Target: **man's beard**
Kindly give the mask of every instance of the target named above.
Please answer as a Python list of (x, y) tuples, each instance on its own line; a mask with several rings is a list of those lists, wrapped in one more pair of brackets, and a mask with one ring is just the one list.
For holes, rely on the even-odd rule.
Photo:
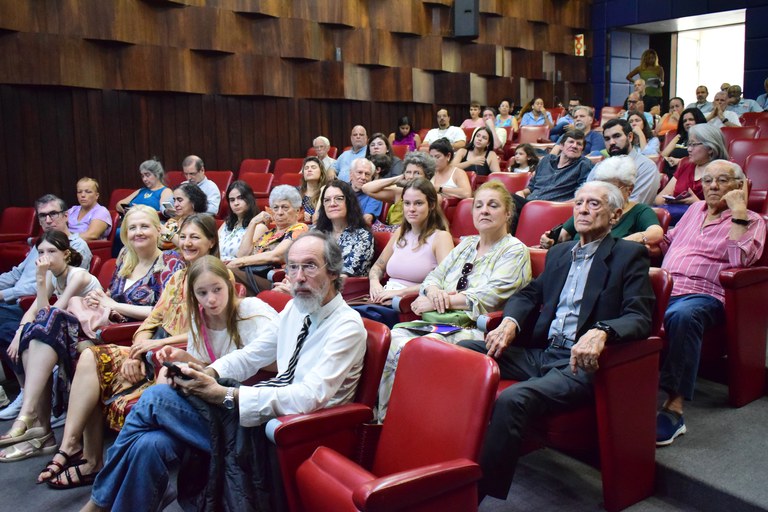
[(628, 155), (630, 146), (629, 147), (629, 143), (627, 146), (623, 148), (619, 148), (615, 146), (611, 148), (610, 147), (609, 153), (611, 156), (615, 156)]
[(294, 297), (294, 304), (298, 311), (303, 314), (312, 314), (321, 308), (323, 304), (323, 300), (327, 294), (330, 284), (327, 280), (320, 290), (309, 290), (311, 296), (296, 296), (296, 289), (292, 289), (292, 294)]

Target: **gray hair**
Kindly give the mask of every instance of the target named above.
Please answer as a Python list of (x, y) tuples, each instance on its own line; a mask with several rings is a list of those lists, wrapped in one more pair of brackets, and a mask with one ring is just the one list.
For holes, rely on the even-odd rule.
[(723, 166), (733, 171), (734, 178), (742, 181), (746, 179), (746, 177), (740, 165), (734, 162), (727, 160), (722, 159), (713, 160), (707, 167), (709, 169), (712, 165)]
[(610, 212), (613, 213), (617, 210), (624, 207), (624, 197), (620, 190), (614, 185), (610, 183), (602, 181), (590, 181), (579, 187), (575, 195), (577, 195), (586, 187), (595, 186), (600, 187), (605, 191), (608, 205)]
[(164, 169), (160, 161), (155, 158), (142, 162), (139, 166), (139, 171), (147, 171), (153, 174), (157, 180), (158, 180), (165, 185), (165, 174)]
[(360, 162), (364, 162), (365, 165), (370, 172), (372, 176), (375, 174), (376, 167), (371, 161), (363, 157), (359, 157), (352, 161), (350, 168), (350, 172), (355, 169)]
[(336, 241), (330, 234), (314, 229), (301, 234), (296, 238), (295, 242), (303, 238), (312, 237), (317, 238), (323, 241), (324, 248), (323, 253), (327, 272), (335, 275), (336, 277), (332, 282), (334, 288), (338, 293), (342, 288), (342, 281), (343, 261), (341, 249), (339, 245)]
[(302, 198), (298, 191), (295, 187), (288, 185), (277, 185), (271, 192), (269, 198), (269, 204), (271, 206), (280, 201), (288, 201), (293, 208), (297, 209), (302, 206)]
[(324, 136), (320, 135), (313, 140), (313, 144), (315, 144), (318, 140), (326, 146), (330, 147), (330, 143), (329, 139)]
[(434, 158), (426, 153), (418, 151), (414, 152), (409, 152), (406, 156), (403, 162), (403, 170), (410, 164), (412, 164), (421, 167), (424, 172), (426, 179), (431, 180), (434, 175), (436, 164)]
[(35, 209), (36, 213), (39, 211), (40, 207), (46, 204), (53, 202), (57, 202), (61, 211), (65, 212), (68, 210), (66, 202), (64, 200), (53, 194), (46, 194), (41, 197), (35, 201)]
[(588, 116), (594, 118), (594, 110), (593, 108), (589, 106), (582, 105), (578, 107), (574, 110), (574, 114), (580, 110), (584, 110), (586, 111)]
[(204, 169), (204, 164), (203, 160), (199, 157), (194, 155), (190, 155), (185, 158), (182, 162), (182, 168), (185, 168), (189, 166), (194, 164), (196, 171), (200, 171)]
[(634, 186), (637, 175), (637, 170), (633, 158), (626, 155), (609, 157), (601, 163), (594, 169), (593, 180), (605, 181), (610, 180), (616, 180), (628, 186)]
[(706, 147), (710, 150), (711, 160), (723, 159), (728, 160), (729, 156), (721, 130), (705, 123), (701, 123), (690, 127), (688, 130), (689, 140), (692, 135)]

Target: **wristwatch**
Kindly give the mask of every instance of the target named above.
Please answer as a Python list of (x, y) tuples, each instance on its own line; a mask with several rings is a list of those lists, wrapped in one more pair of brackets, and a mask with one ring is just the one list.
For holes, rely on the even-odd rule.
[(618, 336), (617, 332), (609, 325), (603, 322), (599, 321), (592, 326), (593, 329), (604, 331), (607, 335), (609, 341), (617, 338)]
[(235, 405), (234, 398), (234, 394), (235, 388), (233, 387), (228, 388), (224, 399), (222, 404), (225, 408), (229, 410), (233, 410)]
[(747, 219), (745, 219), (731, 218), (732, 223), (743, 226), (748, 226), (749, 224), (749, 220)]

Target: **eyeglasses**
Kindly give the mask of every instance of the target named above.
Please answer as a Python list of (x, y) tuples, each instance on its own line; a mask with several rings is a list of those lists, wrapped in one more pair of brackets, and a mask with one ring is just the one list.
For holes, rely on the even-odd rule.
[(279, 205), (275, 204), (277, 205), (271, 205), (270, 208), (274, 211), (283, 211), (287, 212), (293, 210), (291, 209), (295, 209), (290, 205)]
[(458, 291), (464, 291), (468, 286), (468, 276), (472, 271), (474, 267), (473, 263), (465, 263), (462, 269), (462, 274), (458, 281), (456, 289)]
[(36, 216), (40, 222), (42, 222), (46, 220), (49, 216), (51, 220), (54, 221), (58, 219), (60, 215), (64, 213), (63, 211), (52, 211), (50, 212), (40, 213)]
[(329, 205), (333, 203), (338, 204), (343, 204), (345, 201), (345, 196), (335, 196), (333, 197), (328, 197), (324, 198), (323, 203), (325, 205)]
[(634, 104), (638, 103), (639, 100), (628, 100), (628, 104)]
[(714, 178), (710, 176), (705, 176), (701, 178), (701, 184), (709, 186), (715, 181), (716, 181), (718, 185), (723, 186), (729, 184), (733, 180), (737, 178), (729, 176), (721, 175)]
[(319, 271), (327, 266), (327, 263), (321, 266), (317, 266), (315, 263), (307, 263), (303, 264), (293, 263), (288, 263), (285, 267), (286, 272), (288, 276), (292, 278), (296, 276), (301, 269), (306, 277), (315, 277)]
[(689, 142), (687, 146), (689, 148), (693, 148), (695, 147), (704, 145), (703, 143), (699, 142)]
[(201, 171), (196, 170), (194, 171), (183, 171), (183, 175), (188, 178), (191, 177), (198, 175)]

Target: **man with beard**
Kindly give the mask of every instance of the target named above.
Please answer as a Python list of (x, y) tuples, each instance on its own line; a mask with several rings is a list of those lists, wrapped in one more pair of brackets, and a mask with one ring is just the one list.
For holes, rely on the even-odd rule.
[(423, 142), (421, 148), (428, 148), (431, 143), (441, 138), (447, 138), (451, 143), (454, 151), (466, 146), (466, 135), (462, 129), (458, 127), (450, 125), (450, 118), (447, 109), (439, 109), (436, 116), (438, 127), (430, 130), (425, 137)]
[(701, 112), (705, 114), (711, 112), (714, 106), (713, 103), (707, 100), (708, 94), (708, 89), (705, 85), (701, 85), (696, 88), (695, 94), (697, 101), (686, 106), (686, 109), (691, 108), (698, 108)]
[[(652, 205), (658, 191), (660, 182), (660, 175), (655, 164), (645, 156), (641, 154), (634, 145), (634, 135), (631, 125), (624, 119), (611, 119), (604, 125), (602, 133), (606, 148), (610, 157), (628, 155), (633, 158), (638, 172), (634, 189), (630, 197), (630, 201)], [(586, 181), (592, 181), (595, 171), (600, 164), (598, 164), (590, 173)]]
[[(202, 470), (202, 484), (193, 490), (207, 492), (206, 500), (215, 500), (214, 509), (241, 499), (237, 508), (248, 510), (254, 508), (254, 494), (261, 497), (269, 490), (266, 483), (255, 493), (251, 481), (270, 482), (264, 426), (268, 420), (281, 415), (309, 412), (352, 401), (361, 372), (366, 345), (366, 332), (359, 315), (346, 304), (340, 294), (342, 259), (338, 244), (325, 234), (313, 231), (299, 237), (289, 249), (286, 266), (293, 299), (259, 338), (252, 341), (242, 340), (245, 346), (217, 360), (205, 369), (194, 364), (180, 369), (187, 379), (173, 378), (173, 387), (159, 384), (148, 389), (133, 408), (109, 453), (107, 462), (95, 481), (90, 502), (82, 510), (158, 510), (169, 480), (169, 472), (190, 449), (204, 460), (210, 455), (214, 464), (226, 465), (226, 481), (222, 482)], [(231, 382), (245, 380), (276, 361), (278, 377), (250, 386), (231, 386)], [(222, 427), (213, 430), (210, 417), (215, 417)], [(229, 484), (233, 479), (244, 486), (236, 488)], [(214, 486), (215, 492), (204, 491), (206, 486)], [(233, 453), (244, 444), (243, 452)], [(234, 422), (234, 431), (228, 430)], [(245, 463), (248, 470), (239, 467)]]

